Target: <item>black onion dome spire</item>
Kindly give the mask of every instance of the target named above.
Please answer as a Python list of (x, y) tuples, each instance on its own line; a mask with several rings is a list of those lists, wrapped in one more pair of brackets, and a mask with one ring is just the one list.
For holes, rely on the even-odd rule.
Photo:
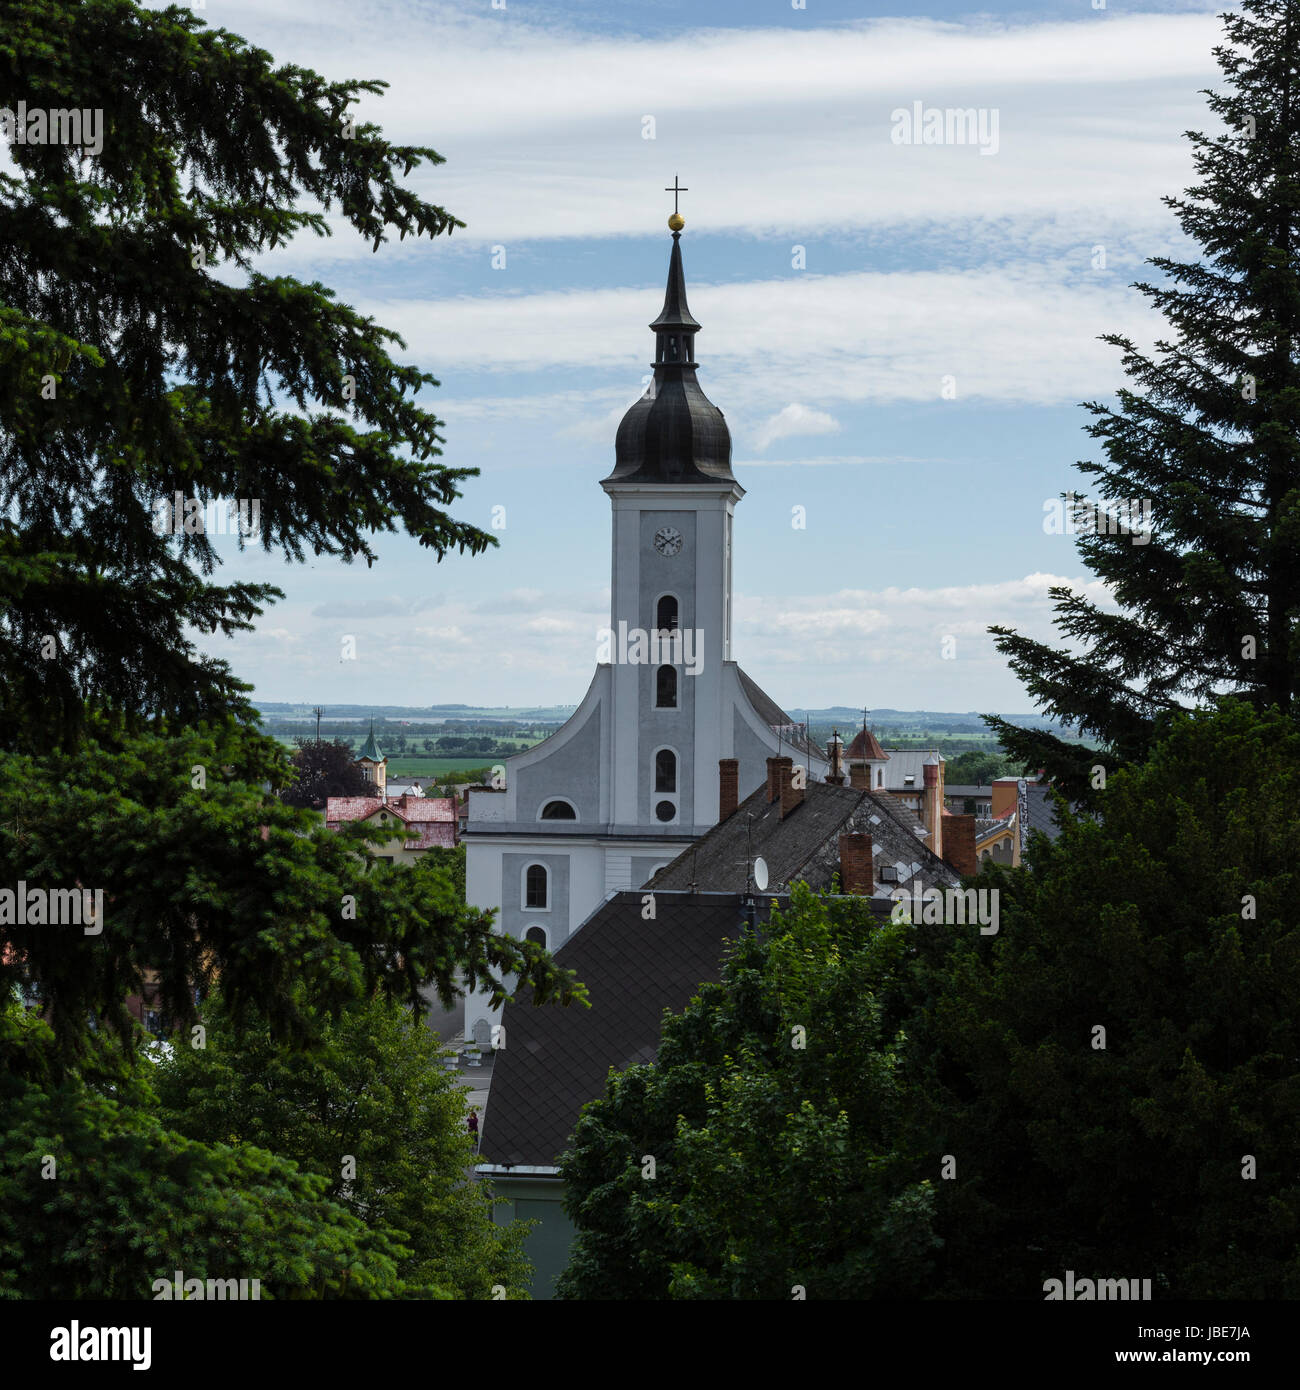
[(616, 435), (616, 467), (605, 481), (681, 484), (706, 484), (735, 481), (731, 468), (731, 438), (722, 412), (707, 399), (696, 380), (697, 365), (694, 355), (694, 337), (701, 327), (688, 310), (680, 243), (680, 231), (675, 229), (663, 310), (650, 326), (657, 336), (653, 386), (626, 413)]

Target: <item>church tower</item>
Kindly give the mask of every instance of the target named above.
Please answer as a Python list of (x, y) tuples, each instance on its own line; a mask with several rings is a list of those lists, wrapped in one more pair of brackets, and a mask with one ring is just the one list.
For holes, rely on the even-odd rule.
[(625, 633), (676, 633), (667, 643), (669, 660), (617, 663), (613, 672), (612, 820), (624, 825), (676, 825), (699, 835), (717, 820), (724, 667), (731, 657), (733, 507), (745, 494), (731, 471), (731, 437), (722, 412), (706, 398), (698, 382), (694, 340), (701, 327), (688, 308), (679, 230), (675, 227), (663, 309), (650, 326), (655, 336), (654, 374), (646, 394), (627, 411), (615, 438), (615, 468), (601, 483), (612, 504), (611, 646), (621, 651)]
[(386, 800), (386, 770), (387, 758), (382, 753), (376, 743), (372, 718), (368, 738), (354, 761), (358, 762), (365, 778), (375, 786), (375, 794)]
[[(654, 335), (653, 377), (647, 392), (630, 407), (616, 432), (613, 469), (601, 482), (612, 510), (611, 625), (596, 635), (597, 667), (586, 695), (569, 720), (543, 743), (506, 761), (505, 786), (471, 790), (465, 831), (467, 900), (472, 906), (497, 909), (496, 930), (558, 950), (612, 892), (639, 887), (718, 821), (719, 812), (766, 782), (766, 758), (787, 754), (806, 767), (810, 780), (827, 772), (826, 757), (736, 663), (731, 652), (733, 511), (745, 492), (732, 473), (730, 434), (724, 417), (699, 387), (694, 338), (702, 327), (689, 310), (681, 246), (682, 218), (675, 212), (668, 222), (673, 236), (663, 308), (649, 325)], [(481, 991), (466, 997), (466, 1030), (500, 1020)]]

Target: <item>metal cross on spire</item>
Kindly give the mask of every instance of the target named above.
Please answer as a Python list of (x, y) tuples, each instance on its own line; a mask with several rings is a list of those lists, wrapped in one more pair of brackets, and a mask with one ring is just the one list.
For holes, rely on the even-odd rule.
[(664, 191), (670, 191), (674, 192), (674, 215), (679, 215), (678, 200), (678, 195), (683, 191), (689, 191), (689, 189), (684, 187), (679, 186), (678, 176), (675, 173), (673, 186), (665, 188)]

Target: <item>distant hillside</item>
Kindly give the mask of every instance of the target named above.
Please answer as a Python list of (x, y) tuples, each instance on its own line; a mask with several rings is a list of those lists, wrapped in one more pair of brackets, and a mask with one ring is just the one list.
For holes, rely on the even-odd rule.
[[(551, 726), (562, 724), (577, 706), (475, 707), (458, 703), (425, 707), (335, 704), (322, 706), (322, 726), (367, 724), (373, 717), (377, 731), (385, 727), (393, 731), (409, 725), (420, 727), (463, 723), (486, 726)], [(979, 712), (905, 711), (890, 709), (869, 710), (869, 724), (875, 731), (893, 733), (971, 734), (981, 738), (988, 736)], [(863, 716), (861, 707), (834, 706), (820, 709), (790, 708), (792, 718), (818, 729), (838, 727), (842, 733), (861, 727)], [(267, 727), (279, 731), (292, 724), (296, 733), (315, 726), (314, 706), (264, 701), (259, 707)], [(1070, 729), (1038, 714), (1004, 714), (1004, 718), (1019, 726), (1052, 730), (1065, 738), (1075, 737)]]

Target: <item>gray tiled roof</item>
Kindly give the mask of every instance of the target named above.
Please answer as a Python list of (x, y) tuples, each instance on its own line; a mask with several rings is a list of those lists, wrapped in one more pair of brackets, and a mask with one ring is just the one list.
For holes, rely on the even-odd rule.
[[(657, 898), (655, 920), (643, 919), (641, 892), (621, 892), (602, 905), (556, 953), (557, 961), (587, 985), (592, 1007), (533, 1006), (531, 988), (521, 988), (501, 1016), (506, 1046), (496, 1053), (481, 1142), (481, 1158), (485, 1163), (552, 1166), (564, 1149), (584, 1103), (603, 1095), (608, 1071), (654, 1060), (659, 1043), (664, 1010), (681, 1011), (704, 982), (719, 981), (726, 943), (742, 931), (742, 900), (735, 894), (663, 894)], [(760, 920), (767, 918), (769, 897), (756, 909)]]
[(1059, 837), (1060, 829), (1055, 820), (1055, 807), (1049, 794), (1050, 789), (1047, 783), (1030, 783), (1027, 787), (1027, 825), (1030, 832), (1039, 831), (1053, 841)]
[(899, 870), (897, 882), (910, 886), (915, 875), (924, 887), (956, 885), (958, 876), (926, 846), (927, 835), (916, 816), (892, 797), (815, 781), (805, 788), (804, 801), (783, 819), (779, 800), (769, 803), (763, 785), (742, 802), (735, 813), (709, 831), (650, 880), (645, 888), (687, 890), (694, 884), (702, 891), (744, 892), (753, 855), (763, 857), (769, 869), (769, 892), (785, 891), (790, 883), (801, 880), (817, 891), (827, 890), (839, 868), (839, 835), (860, 831), (872, 835), (874, 863), (896, 865)]

